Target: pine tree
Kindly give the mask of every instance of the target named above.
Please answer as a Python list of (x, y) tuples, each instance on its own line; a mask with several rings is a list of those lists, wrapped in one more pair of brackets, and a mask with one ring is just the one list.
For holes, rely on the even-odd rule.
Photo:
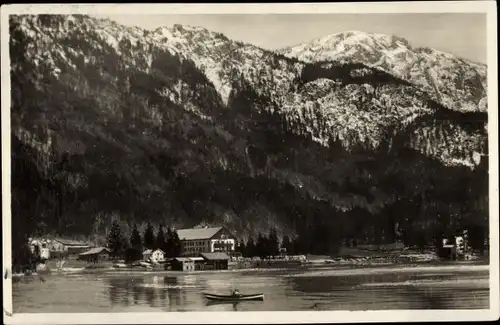
[(174, 250), (174, 238), (172, 230), (169, 226), (167, 229), (166, 238), (165, 252), (168, 257), (173, 258), (171, 257), (176, 257)]
[(481, 254), (482, 255), (484, 255), (485, 247), (485, 239), (487, 238), (485, 235), (486, 232), (484, 227), (481, 225), (470, 225), (468, 231), (468, 239), (470, 247), (474, 250), (478, 250)]
[(275, 256), (279, 254), (279, 243), (276, 231), (276, 230), (273, 226), (270, 230), (269, 236), (267, 240), (267, 255), (274, 256)]
[(303, 251), (301, 242), (301, 238), (299, 237), (295, 237), (297, 238), (294, 238), (291, 245), (292, 247), (293, 254), (290, 255), (297, 255), (303, 253)]
[(247, 242), (246, 246), (245, 257), (253, 257), (257, 255), (256, 252), (256, 248), (255, 243), (252, 237), (250, 237)]
[(258, 235), (255, 252), (259, 257), (264, 258), (267, 256), (268, 256), (267, 239), (262, 233), (259, 233)]
[(343, 151), (343, 147), (342, 142), (337, 134), (334, 138), (329, 138), (328, 143), (329, 148), (330, 152), (334, 155), (338, 155), (339, 154)]
[(242, 256), (246, 256), (246, 247), (244, 242), (243, 241), (239, 241), (241, 242), (238, 242), (238, 244), (236, 248), (236, 251), (240, 253)]
[(284, 235), (282, 240), (282, 244), (281, 247), (285, 249), (287, 254), (292, 254), (292, 249), (290, 240), (288, 236), (286, 235)]
[(130, 242), (130, 247), (125, 250), (125, 259), (126, 263), (135, 262), (133, 261), (141, 260), (142, 258), (142, 250), (143, 246), (141, 236), (137, 228), (138, 227), (135, 223), (131, 234), (129, 244)]
[(107, 241), (107, 245), (111, 253), (111, 255), (116, 257), (123, 253), (124, 247), (125, 249), (124, 241), (121, 234), (120, 227), (118, 223), (119, 222), (115, 220), (113, 223), (109, 233), (108, 232)]
[(151, 224), (149, 223), (148, 223), (145, 230), (144, 237), (144, 247), (148, 249), (153, 249), (155, 245), (155, 238), (153, 228)]
[(166, 246), (166, 242), (165, 235), (163, 231), (163, 226), (161, 225), (160, 224), (156, 238), (155, 248), (158, 249), (164, 250)]
[(172, 241), (171, 239), (172, 245), (170, 250), (172, 256), (169, 256), (173, 258), (174, 257), (180, 256), (181, 252), (181, 243), (180, 239), (176, 230), (175, 229), (172, 233)]
[(134, 224), (130, 240), (130, 246), (135, 249), (140, 250), (142, 249), (142, 241), (141, 236), (139, 232), (136, 224)]

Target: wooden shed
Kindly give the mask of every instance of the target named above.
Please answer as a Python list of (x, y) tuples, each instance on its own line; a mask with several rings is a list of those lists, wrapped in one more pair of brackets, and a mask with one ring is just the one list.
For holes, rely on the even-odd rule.
[(100, 262), (109, 260), (109, 258), (110, 250), (104, 247), (96, 247), (98, 248), (93, 248), (83, 253), (79, 254), (78, 259), (84, 261), (95, 263), (99, 263)]
[(192, 259), (195, 265), (195, 270), (203, 270), (205, 267), (205, 259), (203, 257), (199, 256), (200, 257), (190, 257), (191, 261)]
[(194, 271), (195, 269), (195, 261), (190, 258), (182, 257), (178, 257), (173, 259), (171, 263), (172, 269), (172, 270), (181, 271)]
[(199, 254), (205, 259), (205, 267), (206, 269), (217, 270), (227, 270), (228, 268), (228, 263), (230, 258), (226, 253), (220, 252), (215, 252), (213, 253), (203, 253)]

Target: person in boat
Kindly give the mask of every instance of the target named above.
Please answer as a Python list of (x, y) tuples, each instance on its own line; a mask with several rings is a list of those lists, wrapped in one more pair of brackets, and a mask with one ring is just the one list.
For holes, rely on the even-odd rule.
[(241, 294), (238, 289), (234, 289), (236, 290), (233, 290), (232, 295), (235, 296), (239, 296), (237, 297), (241, 296)]

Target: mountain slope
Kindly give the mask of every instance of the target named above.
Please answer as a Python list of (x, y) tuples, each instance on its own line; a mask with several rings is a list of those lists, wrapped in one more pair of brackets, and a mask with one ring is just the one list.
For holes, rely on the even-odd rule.
[[(227, 106), (232, 89), (241, 88), (244, 83), (263, 99), (260, 110), (277, 111), (286, 116), (287, 122), (297, 126), (292, 132), (309, 135), (316, 141), (323, 144), (339, 138), (347, 148), (362, 142), (371, 148), (378, 145), (387, 127), (396, 128), (399, 132), (411, 119), (436, 112), (434, 106), (419, 89), (406, 85), (403, 81), (362, 65), (328, 63), (307, 65), (298, 61), (274, 55), (270, 52), (251, 45), (229, 40), (222, 34), (214, 33), (202, 28), (176, 25), (172, 29), (160, 28), (152, 32), (121, 26), (108, 20), (77, 16), (73, 16), (66, 20), (59, 20), (47, 33), (46, 38), (59, 42), (53, 50), (57, 54), (53, 57), (46, 51), (40, 54), (48, 68), (56, 76), (61, 68), (55, 67), (56, 61), (67, 61), (70, 66), (87, 63), (91, 58), (84, 58), (81, 52), (70, 49), (68, 54), (61, 53), (64, 46), (80, 46), (79, 42), (84, 42), (90, 47), (95, 63), (104, 65), (112, 74), (120, 68), (115, 62), (117, 57), (123, 57), (123, 68), (133, 66), (146, 74), (156, 69), (157, 60), (152, 61), (156, 52), (167, 51), (179, 58), (166, 62), (166, 70), (181, 59), (193, 62), (203, 79), (212, 84), (223, 102), (210, 109), (203, 105), (204, 98), (197, 98), (198, 104), (186, 103), (197, 91), (189, 90), (180, 83), (156, 90), (160, 95), (168, 97), (171, 101), (193, 111), (202, 118), (211, 118), (206, 110), (211, 109), (220, 113), (225, 111), (216, 107)], [(443, 135), (450, 140), (446, 142), (441, 138), (411, 140), (412, 145), (438, 141), (434, 146), (440, 150), (430, 151), (424, 148), (414, 148), (431, 154), (449, 164), (463, 163), (473, 166), (479, 161), (470, 157), (477, 157), (484, 153), (476, 140), (464, 149), (461, 142), (454, 142), (455, 133)], [(330, 90), (315, 92), (313, 98), (299, 88), (310, 81), (313, 88), (316, 79), (325, 77), (338, 83), (339, 87), (326, 87)], [(362, 83), (381, 85), (390, 85), (390, 91), (373, 94), (376, 87), (369, 87), (367, 96), (361, 101), (357, 94), (367, 92)], [(35, 21), (23, 18), (34, 29), (28, 32), (44, 34)], [(92, 46), (97, 46), (100, 51), (112, 50), (116, 53), (114, 57), (108, 54), (98, 56)], [(92, 34), (89, 40), (82, 39), (86, 33)], [(319, 109), (312, 109), (311, 99), (317, 105)], [(393, 110), (392, 102), (398, 103)], [(390, 118), (386, 113), (391, 109)], [(217, 96), (213, 91), (209, 96)], [(123, 82), (126, 78), (117, 77)]]
[[(221, 35), (197, 28), (179, 26), (150, 32), (84, 16), (13, 16), (10, 21), (11, 38), (13, 223), (17, 232), (45, 232), (102, 234), (113, 217), (129, 225), (149, 221), (187, 228), (201, 222), (224, 224), (243, 237), (277, 226), (281, 232), (303, 236), (322, 228), (334, 247), (344, 240), (355, 237), (362, 241), (393, 240), (395, 223), (407, 229), (408, 239), (422, 225), (447, 225), (452, 211), (468, 211), (462, 222), (473, 220), (473, 215), (484, 215), (483, 186), (487, 182), (485, 117), (482, 113), (468, 114), (451, 111), (435, 102), (423, 91), (401, 79), (362, 64), (341, 64), (329, 62), (307, 63), (277, 55), (254, 46), (232, 41)], [(309, 249), (317, 252), (331, 249), (320, 246)], [(395, 208), (400, 214), (386, 219)]]
[(278, 52), (289, 57), (294, 57), (306, 62), (314, 62), (332, 60), (343, 62), (360, 62), (380, 69), (418, 86), (423, 90), (431, 95), (434, 100), (451, 109), (462, 111), (487, 111), (487, 95), (486, 74), (487, 70), (485, 65), (472, 62), (457, 57), (431, 48), (412, 48), (408, 41), (402, 38), (380, 34), (373, 34), (356, 31), (349, 31), (325, 36), (306, 43), (280, 50)]
[[(322, 64), (308, 64), (278, 56), (252, 45), (229, 40), (223, 35), (197, 27), (175, 25), (172, 29), (160, 28), (153, 32), (154, 40), (160, 40), (179, 55), (191, 58), (197, 66), (211, 80), (224, 102), (228, 103), (232, 88), (237, 88), (244, 84), (248, 84), (256, 94), (267, 99), (263, 109), (286, 115), (287, 122), (299, 126), (293, 131), (309, 134), (314, 141), (325, 144), (338, 137), (347, 148), (361, 141), (367, 146), (376, 147), (381, 140), (380, 136), (388, 126), (400, 130), (418, 116), (431, 115), (436, 111), (435, 104), (431, 103), (432, 93), (427, 91), (426, 87), (418, 88), (406, 83), (402, 79), (393, 77), (363, 65), (330, 63)], [(477, 165), (479, 157), (484, 153), (482, 144), (477, 135), (470, 135), (478, 140), (468, 143), (464, 153), (462, 143), (452, 140), (462, 138), (463, 128), (459, 126), (451, 133), (443, 133), (450, 140), (445, 143), (441, 138), (425, 139), (415, 139), (410, 142), (416, 149), (425, 152), (449, 164)], [(321, 77), (336, 81), (337, 87), (324, 86), (324, 82), (318, 88), (317, 79)], [(427, 148), (414, 146), (426, 142), (440, 149), (431, 151)], [(368, 83), (376, 87), (368, 87), (368, 95), (363, 83)], [(318, 89), (311, 98), (311, 93), (306, 89)], [(364, 99), (360, 100), (359, 93), (365, 93)], [(459, 98), (463, 94), (457, 93), (452, 95)], [(484, 115), (480, 124), (487, 119)], [(424, 93), (431, 94), (429, 99)], [(300, 125), (307, 125), (302, 130)], [(466, 136), (471, 134), (465, 131)]]

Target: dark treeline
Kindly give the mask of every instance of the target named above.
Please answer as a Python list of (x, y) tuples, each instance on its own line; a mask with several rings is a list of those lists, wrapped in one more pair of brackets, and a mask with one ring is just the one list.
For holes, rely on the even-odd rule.
[(246, 242), (242, 241), (238, 242), (237, 251), (241, 253), (243, 257), (260, 257), (261, 259), (270, 258), (285, 254), (286, 255), (290, 255), (307, 254), (316, 251), (313, 247), (311, 251), (311, 245), (316, 245), (321, 241), (306, 242), (305, 238), (295, 236), (292, 240), (288, 235), (284, 235), (281, 241), (281, 243), (277, 237), (276, 231), (273, 227), (268, 235), (259, 233), (255, 239), (250, 236)]
[(277, 233), (275, 228), (271, 228), (268, 235), (259, 233), (256, 241), (250, 236), (246, 243), (240, 241), (236, 249), (245, 257), (252, 257), (257, 256), (263, 258), (271, 256), (276, 256), (280, 254), (280, 243), (278, 238)]
[(181, 252), (181, 243), (176, 230), (172, 230), (169, 226), (165, 232), (162, 224), (159, 227), (155, 235), (153, 227), (149, 222), (147, 225), (142, 236), (141, 235), (136, 225), (134, 225), (131, 234), (130, 239), (128, 240), (122, 236), (119, 224), (116, 220), (112, 225), (107, 237), (107, 246), (110, 251), (112, 256), (116, 258), (123, 258), (127, 261), (134, 261), (142, 259), (143, 250), (149, 249), (151, 250), (160, 249), (164, 252), (166, 257), (171, 258), (179, 256)]

